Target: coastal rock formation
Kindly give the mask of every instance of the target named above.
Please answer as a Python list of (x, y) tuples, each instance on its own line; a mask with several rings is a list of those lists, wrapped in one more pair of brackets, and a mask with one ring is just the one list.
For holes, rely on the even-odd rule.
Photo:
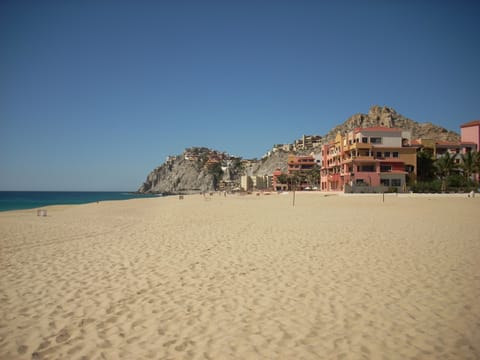
[(240, 158), (232, 157), (225, 153), (202, 147), (193, 147), (185, 150), (183, 154), (175, 156), (170, 156), (165, 163), (155, 169), (148, 175), (146, 180), (138, 190), (139, 193), (151, 193), (174, 194), (213, 191), (219, 188), (221, 184), (239, 184), (241, 175), (244, 173), (241, 163)]
[(209, 173), (206, 168), (201, 167), (199, 163), (185, 159), (183, 155), (179, 155), (174, 157), (170, 157), (165, 163), (155, 169), (148, 175), (146, 180), (138, 190), (139, 193), (177, 193), (197, 191), (209, 191), (214, 189), (214, 179), (213, 174)]
[(342, 133), (350, 131), (358, 127), (366, 127), (383, 126), (391, 128), (393, 127), (411, 131), (412, 139), (424, 138), (433, 139), (444, 141), (460, 141), (459, 134), (428, 122), (426, 123), (419, 123), (404, 116), (398, 113), (392, 108), (385, 106), (381, 107), (376, 105), (371, 107), (368, 114), (359, 113), (352, 116), (343, 123), (333, 128), (324, 138), (328, 141), (332, 141), (338, 132)]

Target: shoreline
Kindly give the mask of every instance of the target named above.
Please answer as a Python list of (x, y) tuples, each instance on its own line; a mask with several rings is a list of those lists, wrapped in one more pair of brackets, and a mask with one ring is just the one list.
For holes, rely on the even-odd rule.
[[(307, 191), (295, 191), (296, 196), (328, 197), (341, 198), (341, 197), (350, 198), (380, 198), (384, 197), (389, 198), (395, 197), (402, 198), (471, 198), (470, 193), (381, 193), (355, 193), (333, 192)], [(83, 205), (88, 205), (115, 202), (122, 202), (134, 200), (146, 200), (162, 198), (178, 198), (178, 196), (182, 196), (186, 199), (193, 197), (201, 197), (202, 193), (191, 193), (189, 194), (172, 194), (166, 195), (144, 194), (146, 197), (140, 196), (127, 199), (112, 199), (93, 201), (78, 203), (66, 203), (52, 204), (41, 206), (28, 208), (5, 210), (0, 210), (0, 214), (11, 213), (17, 212), (22, 213), (30, 211), (45, 210), (53, 208), (62, 208), (75, 207)], [(274, 197), (279, 196), (285, 197), (293, 195), (293, 191), (275, 192), (270, 192), (264, 193), (260, 191), (253, 191), (249, 194), (245, 193), (226, 194), (230, 198), (248, 198), (270, 196)], [(219, 192), (214, 192), (212, 199), (220, 197)], [(480, 193), (475, 193), (473, 198), (480, 198)]]
[[(333, 192), (307, 191), (295, 191), (296, 196), (328, 197), (341, 198), (341, 197), (350, 198), (381, 198), (384, 196), (388, 198), (396, 197), (401, 198), (471, 198), (470, 193), (381, 193), (355, 193)], [(202, 193), (192, 193), (188, 194), (172, 194), (166, 195), (144, 194), (146, 197), (140, 196), (127, 199), (112, 199), (93, 201), (78, 203), (66, 203), (52, 204), (29, 208), (5, 210), (0, 210), (0, 214), (11, 213), (17, 212), (22, 213), (30, 211), (34, 211), (53, 208), (64, 208), (104, 203), (117, 202), (122, 202), (134, 200), (146, 200), (162, 198), (178, 198), (178, 196), (182, 196), (186, 199), (194, 197), (201, 197)], [(226, 194), (228, 198), (242, 198), (244, 199), (256, 197), (273, 196), (292, 197), (294, 191), (274, 192), (270, 192), (264, 193), (260, 191), (253, 191), (249, 194), (245, 193)], [(220, 197), (219, 192), (214, 192), (212, 199)], [(473, 198), (480, 198), (480, 193), (475, 193)]]
[[(1, 191), (0, 193), (14, 194), (18, 194), (19, 200), (4, 198), (0, 198), (0, 206), (9, 203), (14, 207), (22, 206), (19, 208), (4, 209), (0, 208), (0, 213), (12, 211), (33, 210), (39, 210), (49, 206), (80, 205), (100, 202), (105, 201), (123, 201), (140, 198), (150, 198), (161, 197), (161, 195), (147, 194), (139, 194), (131, 192), (101, 191)], [(75, 198), (65, 197), (64, 196), (73, 193)], [(45, 194), (51, 194), (52, 198), (44, 197)], [(41, 197), (35, 196), (37, 194), (41, 194)], [(107, 194), (107, 197), (101, 195)], [(43, 205), (39, 205), (39, 203), (44, 203)], [(25, 193), (28, 197), (24, 197)], [(92, 193), (95, 196), (92, 198)], [(56, 197), (60, 194), (59, 198)]]

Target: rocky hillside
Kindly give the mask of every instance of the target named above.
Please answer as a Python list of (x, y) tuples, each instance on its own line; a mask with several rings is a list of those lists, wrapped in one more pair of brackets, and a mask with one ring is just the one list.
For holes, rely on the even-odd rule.
[[(277, 167), (286, 172), (288, 152), (283, 150), (269, 151), (270, 155), (257, 161), (242, 162), (237, 158), (231, 158), (225, 153), (203, 148), (186, 149), (182, 155), (171, 157), (163, 164), (155, 169), (148, 175), (146, 180), (137, 191), (141, 193), (182, 193), (206, 191), (213, 191), (220, 182), (229, 184), (230, 188), (240, 185), (240, 179), (242, 175), (270, 175)], [(343, 124), (335, 127), (322, 138), (325, 142), (332, 140), (338, 132), (343, 133), (361, 127), (383, 126), (400, 128), (412, 131), (412, 139), (427, 138), (448, 141), (460, 141), (460, 136), (456, 133), (430, 123), (418, 123), (397, 113), (394, 109), (388, 107), (372, 106), (367, 114), (356, 114), (347, 119)]]
[(181, 154), (174, 157), (155, 169), (148, 175), (146, 180), (138, 190), (141, 193), (179, 193), (197, 191), (208, 191), (213, 190), (213, 175), (209, 173), (206, 169), (200, 167), (198, 163), (186, 160)]
[(272, 153), (268, 156), (263, 158), (250, 166), (245, 168), (245, 174), (250, 176), (255, 175), (261, 176), (266, 175), (270, 175), (278, 168), (285, 172), (286, 172), (287, 168), (287, 164), (288, 152), (280, 150)]
[(240, 178), (244, 172), (239, 158), (230, 157), (225, 153), (205, 148), (191, 148), (185, 150), (183, 154), (175, 156), (169, 157), (165, 163), (155, 169), (148, 175), (146, 180), (138, 190), (139, 193), (153, 193), (172, 194), (213, 191), (221, 182), (236, 185), (240, 184)]
[(338, 132), (342, 133), (350, 131), (358, 127), (367, 127), (382, 126), (394, 128), (400, 128), (406, 130), (410, 130), (412, 134), (412, 139), (424, 138), (435, 139), (445, 141), (460, 141), (459, 134), (448, 130), (430, 123), (419, 123), (404, 116), (398, 113), (393, 109), (389, 107), (372, 106), (367, 114), (356, 114), (347, 119), (344, 123), (333, 128), (324, 138), (328, 141), (332, 141)]

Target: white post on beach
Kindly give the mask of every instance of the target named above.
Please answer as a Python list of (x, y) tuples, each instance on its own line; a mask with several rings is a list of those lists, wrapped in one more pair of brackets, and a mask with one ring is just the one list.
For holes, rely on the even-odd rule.
[(382, 196), (383, 194), (382, 201), (383, 202), (384, 202), (385, 196), (384, 197), (385, 193), (383, 191)]
[(37, 212), (37, 216), (47, 216), (47, 210), (42, 209), (38, 209)]

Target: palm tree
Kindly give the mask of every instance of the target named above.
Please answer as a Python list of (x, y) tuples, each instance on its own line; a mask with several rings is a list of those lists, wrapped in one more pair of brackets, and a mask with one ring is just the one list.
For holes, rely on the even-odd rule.
[(479, 180), (480, 168), (480, 153), (479, 151), (475, 151), (472, 155), (473, 158), (474, 168), (473, 174), (476, 175), (474, 179), (478, 182), (480, 179)]
[(277, 176), (277, 182), (280, 184), (287, 184), (288, 182), (288, 175), (282, 173), (281, 175)]
[(320, 182), (320, 167), (316, 164), (315, 163), (314, 167), (306, 172), (306, 179), (308, 182), (310, 187), (315, 188), (313, 187), (318, 187)]
[(467, 180), (471, 180), (472, 175), (476, 173), (477, 169), (476, 170), (477, 165), (476, 162), (478, 155), (471, 151), (468, 152), (464, 154), (461, 154), (461, 158), (462, 162), (461, 166), (464, 175)]
[(420, 181), (430, 181), (434, 179), (435, 172), (434, 161), (432, 157), (432, 153), (429, 151), (423, 149), (417, 153), (417, 179)]
[(435, 166), (437, 176), (441, 179), (441, 191), (445, 193), (446, 187), (446, 180), (450, 175), (456, 166), (455, 161), (455, 156), (450, 154), (448, 151), (443, 156), (437, 159), (434, 164)]
[(299, 184), (301, 184), (302, 179), (302, 175), (297, 172), (293, 172), (293, 173), (289, 175), (290, 184), (291, 186), (291, 190), (296, 190)]

